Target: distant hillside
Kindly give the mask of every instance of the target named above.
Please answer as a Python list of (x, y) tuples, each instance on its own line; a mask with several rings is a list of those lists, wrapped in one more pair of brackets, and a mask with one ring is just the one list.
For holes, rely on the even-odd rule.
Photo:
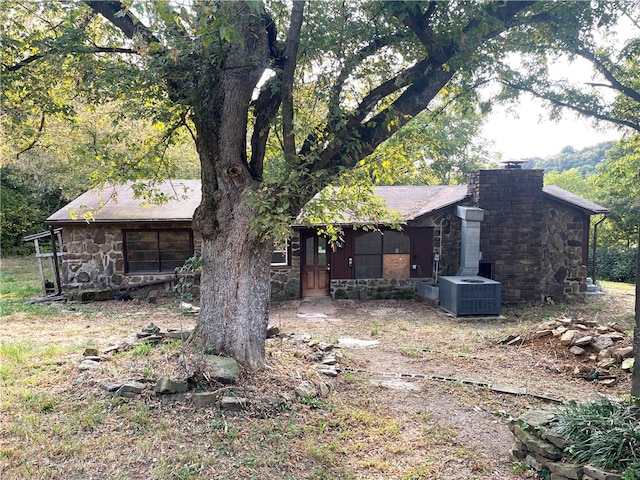
[(610, 149), (614, 143), (613, 141), (608, 141), (580, 150), (576, 150), (572, 147), (566, 147), (558, 154), (544, 158), (537, 157), (524, 159), (526, 162), (522, 168), (529, 168), (542, 169), (547, 173), (553, 171), (560, 173), (573, 168), (577, 168), (583, 178), (588, 174), (595, 173), (597, 165), (604, 160), (606, 151)]

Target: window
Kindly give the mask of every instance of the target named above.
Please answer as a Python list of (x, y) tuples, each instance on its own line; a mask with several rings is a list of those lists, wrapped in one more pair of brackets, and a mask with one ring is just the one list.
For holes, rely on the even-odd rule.
[(394, 278), (409, 277), (410, 273), (408, 265), (410, 250), (410, 238), (403, 233), (395, 231), (387, 231), (382, 234), (378, 232), (371, 232), (360, 236), (355, 239), (354, 250), (354, 267), (355, 278)]
[(187, 259), (193, 255), (193, 239), (191, 230), (146, 230), (142, 231), (127, 231), (123, 232), (125, 254), (125, 273), (165, 273), (174, 272), (175, 268), (181, 266)]
[(271, 262), (271, 266), (288, 266), (288, 261), (289, 257), (288, 252), (288, 246), (285, 242), (285, 245), (281, 246), (276, 245), (272, 254)]

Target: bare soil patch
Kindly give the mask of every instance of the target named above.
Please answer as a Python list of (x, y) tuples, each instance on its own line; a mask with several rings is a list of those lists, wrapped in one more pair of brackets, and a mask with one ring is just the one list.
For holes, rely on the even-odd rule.
[[(613, 369), (609, 372), (619, 380), (610, 388), (573, 374), (576, 363), (590, 364), (590, 358), (576, 358), (553, 338), (546, 337), (511, 346), (497, 344), (507, 334), (525, 335), (542, 322), (561, 316), (620, 323), (632, 330), (634, 296), (613, 290), (603, 298), (590, 299), (586, 304), (504, 307), (503, 319), (475, 321), (453, 318), (437, 308), (416, 302), (344, 302), (308, 301), (273, 304), (270, 323), (280, 328), (281, 336), (267, 341), (268, 366), (256, 374), (245, 373), (234, 393), (250, 399), (281, 396), (287, 399), (287, 408), (276, 410), (250, 408), (243, 412), (225, 413), (213, 407), (195, 408), (186, 403), (164, 403), (150, 393), (135, 399), (114, 398), (99, 388), (101, 380), (180, 377), (179, 345), (158, 346), (150, 351), (114, 355), (99, 372), (78, 372), (77, 365), (84, 347), (102, 348), (123, 342), (152, 322), (163, 329), (191, 329), (195, 318), (181, 315), (174, 303), (110, 302), (80, 305), (58, 304), (39, 314), (17, 312), (1, 318), (0, 338), (4, 346), (22, 346), (34, 353), (19, 363), (11, 353), (1, 360), (11, 362), (11, 375), (0, 376), (0, 477), (5, 478), (128, 478), (401, 479), (488, 479), (534, 478), (532, 474), (513, 472), (509, 451), (514, 440), (506, 425), (509, 417), (545, 403), (544, 396), (586, 401), (599, 395), (619, 396), (630, 391), (629, 374)], [(372, 348), (339, 348), (342, 372), (335, 378), (324, 377), (310, 359), (308, 346), (290, 341), (290, 334), (309, 334), (314, 340), (336, 343), (344, 337), (380, 342)], [(329, 382), (333, 389), (328, 397), (307, 402), (296, 400), (292, 392), (304, 380)], [(505, 385), (526, 389), (527, 395), (498, 393), (484, 385)]]

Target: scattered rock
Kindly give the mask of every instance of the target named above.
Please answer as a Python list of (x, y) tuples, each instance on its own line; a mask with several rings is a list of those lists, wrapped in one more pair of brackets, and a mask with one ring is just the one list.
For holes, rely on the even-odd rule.
[(534, 339), (539, 338), (541, 338), (552, 335), (552, 330), (551, 330), (545, 329), (547, 330), (539, 330), (531, 334), (530, 338)]
[(312, 398), (317, 397), (317, 391), (316, 387), (314, 383), (310, 381), (304, 381), (298, 385), (298, 386), (295, 390), (295, 394), (299, 399)]
[(569, 352), (577, 356), (583, 355), (585, 351), (582, 347), (574, 345), (569, 350)]
[(118, 390), (122, 385), (122, 383), (120, 382), (103, 382), (99, 384), (99, 388), (108, 392), (114, 392)]
[(633, 355), (633, 346), (626, 346), (628, 347), (624, 347), (615, 349), (611, 352), (616, 361), (621, 361), (624, 359), (631, 358)]
[(78, 370), (83, 371), (91, 370), (96, 369), (100, 367), (100, 363), (94, 360), (83, 360), (78, 366)]
[(591, 343), (591, 346), (598, 351), (600, 351), (610, 347), (614, 344), (613, 340), (609, 337), (602, 335), (594, 338)]
[(183, 341), (188, 339), (193, 331), (192, 329), (187, 329), (189, 330), (168, 330), (164, 335), (165, 338), (177, 340), (183, 340)]
[(519, 336), (517, 336), (505, 344), (508, 346), (510, 346), (518, 344), (519, 345), (523, 343), (523, 339)]
[(320, 351), (325, 352), (331, 350), (335, 347), (334, 345), (326, 342), (319, 342), (317, 345)]
[(247, 398), (237, 397), (223, 397), (220, 401), (220, 409), (227, 411), (237, 411), (242, 410), (246, 408), (248, 404)]
[(338, 338), (338, 346), (343, 347), (365, 348), (378, 346), (381, 343), (377, 340), (361, 340), (348, 337)]
[(625, 331), (624, 327), (618, 323), (616, 322), (609, 322), (607, 326), (611, 329), (612, 329), (620, 333), (624, 333)]
[(267, 334), (266, 338), (268, 339), (278, 337), (280, 334), (280, 329), (276, 326), (271, 326), (267, 328)]
[(626, 337), (623, 333), (615, 331), (616, 332), (612, 332), (604, 334), (603, 336), (610, 338), (613, 342), (618, 342), (624, 340)]
[(563, 345), (568, 346), (572, 344), (574, 338), (578, 332), (575, 330), (567, 330), (561, 335), (560, 339), (560, 343)]
[(625, 358), (622, 363), (621, 368), (626, 371), (631, 371), (633, 367), (634, 363), (634, 358)]
[(206, 365), (206, 373), (211, 379), (224, 384), (236, 384), (240, 375), (240, 367), (236, 360), (230, 357), (224, 357), (216, 355), (205, 355), (203, 360)]
[(188, 388), (187, 383), (174, 381), (166, 377), (161, 377), (158, 381), (154, 389), (154, 392), (159, 395), (171, 394), (178, 393), (183, 393), (187, 392)]
[(584, 474), (596, 480), (619, 480), (622, 478), (619, 474), (608, 472), (599, 468), (595, 467), (591, 465), (584, 465)]
[(125, 393), (139, 394), (147, 387), (143, 383), (130, 381), (128, 382), (124, 382), (116, 392), (117, 395), (125, 396)]
[(503, 344), (503, 345), (508, 343), (514, 339), (518, 336), (514, 334), (510, 334), (497, 341), (498, 344)]
[(181, 393), (171, 393), (173, 394), (168, 394), (160, 395), (160, 399), (164, 402), (170, 403), (175, 402), (186, 402), (187, 398), (185, 394)]
[(191, 400), (192, 404), (196, 407), (200, 407), (210, 405), (215, 403), (218, 401), (219, 395), (215, 393), (209, 392), (198, 392), (191, 395)]
[(83, 361), (92, 360), (90, 361), (100, 362), (104, 359), (103, 358), (99, 356), (85, 356), (84, 358), (83, 356)]
[(593, 338), (593, 337), (589, 335), (585, 335), (578, 338), (574, 338), (573, 345), (579, 347), (583, 347), (590, 344), (592, 342)]
[(600, 384), (606, 386), (612, 386), (616, 384), (617, 382), (617, 378), (604, 378), (606, 379), (598, 380), (599, 385)]

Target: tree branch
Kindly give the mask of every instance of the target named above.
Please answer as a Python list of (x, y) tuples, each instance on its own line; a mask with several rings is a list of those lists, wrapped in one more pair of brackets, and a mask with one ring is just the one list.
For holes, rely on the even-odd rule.
[(526, 92), (536, 97), (547, 101), (556, 106), (572, 110), (582, 115), (595, 118), (599, 120), (605, 121), (630, 128), (636, 131), (640, 132), (640, 123), (636, 123), (623, 119), (614, 117), (601, 111), (597, 111), (593, 109), (569, 103), (558, 98), (537, 91), (530, 87), (528, 87), (503, 81), (503, 83), (513, 89)]
[(35, 137), (31, 143), (20, 151), (16, 153), (16, 160), (18, 161), (21, 155), (35, 147), (44, 129), (45, 121), (45, 115), (44, 110), (41, 115), (40, 123)]
[(84, 0), (84, 3), (88, 5), (91, 9), (101, 15), (124, 33), (127, 38), (132, 39), (139, 37), (145, 44), (160, 43), (151, 30), (147, 27), (126, 7), (119, 1), (89, 0)]
[(622, 84), (615, 76), (612, 71), (603, 64), (593, 53), (586, 50), (579, 49), (576, 53), (592, 63), (611, 84), (611, 88), (615, 89), (630, 98), (640, 103), (640, 92), (637, 91)]
[[(134, 54), (138, 54), (135, 50), (127, 48), (111, 47), (97, 47), (91, 48), (81, 47), (72, 51), (65, 51), (65, 53), (80, 53), (84, 54), (101, 53), (111, 53)], [(46, 52), (35, 54), (28, 57), (10, 66), (4, 66), (6, 71), (11, 72), (16, 71), (38, 60), (54, 54), (59, 53), (63, 50), (59, 49), (53, 49)]]
[(300, 38), (300, 34), (304, 16), (304, 0), (294, 0), (292, 8), (291, 19), (284, 52), (284, 64), (282, 72), (281, 84), (282, 94), (282, 105), (284, 153), (285, 159), (292, 164), (295, 160), (296, 156), (296, 151), (294, 129), (294, 115), (293, 86)]

